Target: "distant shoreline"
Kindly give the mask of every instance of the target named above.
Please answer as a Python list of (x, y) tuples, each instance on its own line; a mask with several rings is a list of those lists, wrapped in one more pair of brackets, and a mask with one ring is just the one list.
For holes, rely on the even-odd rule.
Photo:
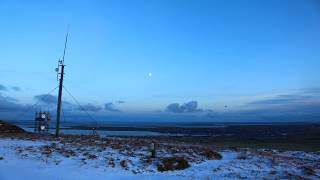
[[(320, 124), (298, 124), (258, 125), (231, 125), (217, 128), (200, 128), (166, 127), (148, 128), (126, 127), (103, 127), (97, 128), (97, 135), (104, 137), (140, 138), (145, 139), (151, 139), (163, 141), (174, 141), (192, 143), (201, 144), (223, 148), (227, 147), (242, 148), (259, 148), (291, 150), (316, 151), (320, 151)], [(63, 128), (62, 131), (65, 135), (92, 135), (92, 126), (74, 126), (71, 128)], [(29, 129), (30, 134), (34, 134), (32, 129)], [(39, 135), (43, 137), (47, 135)]]
[[(185, 142), (199, 143), (223, 147), (235, 147), (268, 148), (291, 150), (320, 151), (320, 123), (307, 123), (303, 124), (291, 123), (282, 124), (272, 124), (266, 125), (262, 124), (256, 125), (250, 124), (234, 125), (211, 127), (96, 127), (97, 134), (102, 136), (111, 137), (126, 137), (162, 139), (172, 139)], [(78, 135), (83, 134), (90, 135), (94, 126), (71, 126), (69, 127), (63, 127), (62, 130), (65, 134), (73, 134)]]
[[(182, 128), (186, 127), (191, 128), (198, 128), (226, 126), (235, 125), (297, 125), (316, 124), (320, 124), (320, 120), (318, 121), (298, 121), (276, 122), (267, 122), (269, 121), (261, 122), (212, 122), (202, 121), (198, 122), (178, 121), (169, 122), (145, 121), (95, 121), (97, 122), (89, 121), (77, 121), (71, 120), (73, 121), (62, 121), (61, 123), (62, 127), (81, 127), (79, 126), (88, 127), (94, 126), (99, 127), (126, 127), (143, 128), (147, 128), (170, 127), (177, 127)], [(32, 127), (34, 124), (34, 120), (16, 120), (14, 121), (10, 120), (6, 121), (16, 125)], [(55, 122), (54, 119), (51, 123), (51, 127), (55, 127)]]

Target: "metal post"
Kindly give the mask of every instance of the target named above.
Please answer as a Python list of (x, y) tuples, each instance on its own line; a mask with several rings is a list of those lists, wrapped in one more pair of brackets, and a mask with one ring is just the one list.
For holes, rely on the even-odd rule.
[(156, 156), (156, 145), (153, 141), (151, 144), (151, 158), (155, 158)]
[(59, 60), (58, 71), (58, 76), (59, 74), (59, 65), (61, 68), (59, 83), (59, 90), (58, 99), (57, 110), (56, 127), (56, 132), (55, 136), (58, 137), (59, 137), (60, 120), (61, 110), (62, 93), (63, 85), (64, 70), (65, 64), (64, 66), (64, 61), (67, 45), (68, 40), (69, 26), (68, 28), (65, 41), (63, 55), (61, 60)]
[(56, 137), (59, 137), (60, 120), (61, 110), (61, 106), (62, 94), (63, 82), (64, 70), (64, 66), (66, 65), (62, 64), (60, 65), (61, 67), (61, 71), (59, 83), (59, 91), (58, 98), (57, 111), (56, 126)]

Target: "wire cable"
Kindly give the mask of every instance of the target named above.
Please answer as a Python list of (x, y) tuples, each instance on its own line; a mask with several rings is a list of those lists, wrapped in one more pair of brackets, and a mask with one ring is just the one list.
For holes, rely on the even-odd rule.
[(83, 109), (83, 107), (77, 100), (70, 92), (70, 90), (69, 92), (65, 86), (63, 86), (63, 88), (72, 98), (81, 109), (83, 111), (87, 114), (87, 115), (94, 123), (93, 135), (97, 135), (97, 132), (95, 131), (97, 128), (97, 122), (88, 112), (84, 107)]

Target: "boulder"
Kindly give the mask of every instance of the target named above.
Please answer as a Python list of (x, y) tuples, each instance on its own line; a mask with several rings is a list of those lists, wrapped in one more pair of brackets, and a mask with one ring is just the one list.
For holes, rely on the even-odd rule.
[(165, 158), (163, 159), (161, 164), (158, 165), (158, 171), (163, 172), (163, 171), (167, 171), (182, 170), (190, 167), (190, 165), (187, 160), (182, 157), (171, 157), (169, 158)]

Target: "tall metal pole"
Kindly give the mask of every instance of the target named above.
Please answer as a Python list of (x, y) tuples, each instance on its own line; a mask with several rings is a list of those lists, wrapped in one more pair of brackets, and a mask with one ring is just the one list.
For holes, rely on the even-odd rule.
[[(59, 88), (58, 99), (57, 110), (56, 127), (56, 131), (55, 136), (58, 137), (59, 137), (60, 123), (61, 114), (62, 104), (62, 93), (63, 85), (64, 69), (65, 65), (64, 64), (64, 59), (67, 45), (68, 37), (68, 33), (67, 31), (65, 42), (63, 55), (62, 60), (59, 61), (59, 65), (58, 70), (58, 72), (61, 66), (61, 69), (59, 83)], [(59, 76), (59, 71), (58, 74)]]
[(60, 123), (61, 107), (62, 93), (63, 85), (64, 69), (65, 65), (63, 64), (59, 65), (61, 66), (61, 74), (59, 82), (59, 91), (58, 98), (57, 111), (56, 126), (56, 134), (55, 134), (57, 138), (59, 135)]

